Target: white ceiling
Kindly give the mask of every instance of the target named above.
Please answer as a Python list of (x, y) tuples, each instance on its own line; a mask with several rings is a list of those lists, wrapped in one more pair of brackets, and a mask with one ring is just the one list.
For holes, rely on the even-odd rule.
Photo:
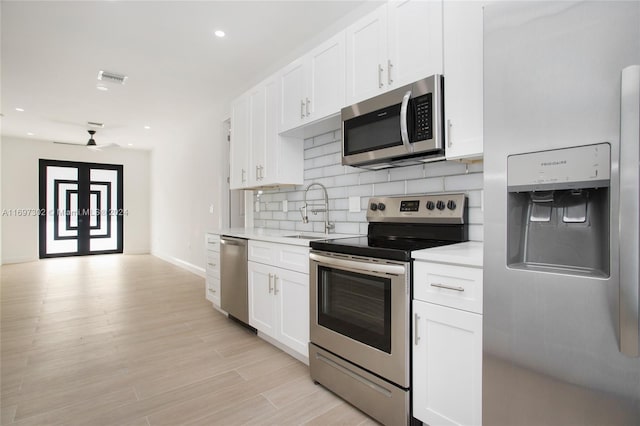
[[(326, 28), (363, 5), (363, 1), (89, 1), (3, 1), (1, 5), (1, 89), (2, 135), (44, 140), (85, 144), (88, 138), (86, 121), (106, 123), (96, 134), (98, 144), (116, 143), (137, 148), (151, 148), (164, 141), (174, 140), (194, 118), (209, 114), (213, 107), (239, 94), (267, 70), (283, 65), (279, 62), (315, 38)], [(124, 74), (129, 77), (125, 85), (104, 84), (110, 89), (105, 92), (96, 89), (99, 69)], [(227, 37), (220, 39), (212, 35), (215, 29), (225, 30)], [(24, 112), (15, 111), (16, 107), (24, 108)]]

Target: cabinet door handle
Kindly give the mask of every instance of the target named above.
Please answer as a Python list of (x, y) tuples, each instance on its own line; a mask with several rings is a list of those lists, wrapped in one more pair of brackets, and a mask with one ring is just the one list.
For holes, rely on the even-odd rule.
[(209, 262), (208, 261), (208, 265), (212, 267), (216, 267), (217, 265), (213, 263)]
[(452, 123), (450, 119), (448, 120), (447, 121), (447, 145), (449, 148), (452, 147), (452, 141), (451, 137), (452, 131), (451, 132), (452, 127)]
[(381, 88), (383, 87), (382, 76), (383, 69), (381, 65), (382, 64), (378, 64), (378, 74), (379, 88)]
[(275, 273), (274, 275), (274, 295), (276, 295), (278, 294), (278, 290), (277, 283), (278, 277)]
[(300, 118), (303, 119), (305, 118), (304, 107), (305, 109), (305, 103), (303, 99), (301, 99), (300, 104)]
[(431, 283), (430, 286), (434, 287), (439, 288), (463, 292), (466, 290), (462, 287), (458, 286), (459, 287), (449, 286), (444, 284), (436, 283)]
[(306, 101), (306, 116), (308, 117), (310, 114), (310, 100), (307, 96)]
[(393, 65), (390, 59), (388, 61), (387, 75), (388, 77), (388, 83), (389, 87), (393, 82), (392, 75), (392, 69)]
[(260, 180), (259, 171), (259, 166), (257, 165), (256, 164), (255, 169), (256, 180)]
[(270, 273), (268, 274), (269, 278), (269, 293), (270, 295), (273, 291), (273, 286), (272, 282), (273, 278), (273, 274)]
[(209, 289), (209, 293), (210, 292), (215, 294), (216, 292), (217, 291), (213, 289)]
[(242, 174), (241, 181), (244, 183), (246, 180), (246, 170), (244, 169), (242, 169)]
[(418, 314), (416, 312), (414, 315), (414, 344), (416, 347), (419, 343), (420, 338), (419, 335), (418, 330), (418, 326), (420, 318)]

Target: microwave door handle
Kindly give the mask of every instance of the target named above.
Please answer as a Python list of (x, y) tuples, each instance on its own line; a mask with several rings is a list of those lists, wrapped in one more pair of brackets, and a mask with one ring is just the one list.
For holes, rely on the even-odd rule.
[(411, 97), (411, 91), (407, 91), (403, 97), (400, 113), (400, 126), (401, 136), (402, 142), (407, 151), (407, 152), (413, 153), (413, 147), (409, 141), (407, 117), (409, 101)]

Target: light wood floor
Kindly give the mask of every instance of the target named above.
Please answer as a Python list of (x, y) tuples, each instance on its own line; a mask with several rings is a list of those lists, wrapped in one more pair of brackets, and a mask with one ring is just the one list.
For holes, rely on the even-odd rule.
[(310, 424), (374, 425), (374, 421), (310, 380), (306, 366), (225, 318), (204, 299), (204, 279), (151, 256), (106, 255), (77, 258), (63, 258), (1, 267), (1, 425), (165, 425)]

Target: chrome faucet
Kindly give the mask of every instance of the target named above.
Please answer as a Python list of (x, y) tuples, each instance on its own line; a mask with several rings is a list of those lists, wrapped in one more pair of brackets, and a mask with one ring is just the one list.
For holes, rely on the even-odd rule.
[[(307, 186), (304, 193), (304, 205), (300, 209), (301, 214), (303, 223), (309, 223), (308, 214), (308, 208), (311, 207), (311, 212), (315, 215), (320, 212), (325, 212), (325, 233), (327, 234), (336, 227), (334, 224), (329, 222), (329, 206), (328, 195), (326, 187), (320, 183), (314, 182)], [(324, 195), (324, 204), (307, 204), (307, 194), (309, 189), (314, 186), (320, 186), (323, 191)]]

